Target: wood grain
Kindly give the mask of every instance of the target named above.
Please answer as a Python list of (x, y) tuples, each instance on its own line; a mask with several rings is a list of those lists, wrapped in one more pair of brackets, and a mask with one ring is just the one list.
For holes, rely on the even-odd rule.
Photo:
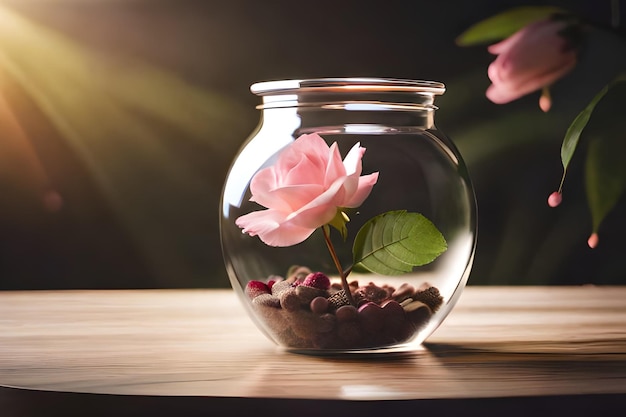
[(467, 287), (454, 311), (420, 351), (391, 357), (354, 355), (326, 359), (280, 351), (253, 325), (231, 290), (40, 291), (0, 293), (0, 385), (25, 389), (100, 395), (236, 398), (352, 402), (534, 398), (603, 398), (602, 405), (626, 396), (626, 287), (583, 287)]

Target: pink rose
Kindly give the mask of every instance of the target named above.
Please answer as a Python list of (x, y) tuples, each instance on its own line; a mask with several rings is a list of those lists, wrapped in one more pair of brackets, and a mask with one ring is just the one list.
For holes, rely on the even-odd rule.
[[(577, 57), (577, 52), (568, 39), (562, 34), (569, 24), (565, 21), (551, 20), (542, 20), (526, 26), (508, 38), (487, 48), (490, 53), (498, 55), (488, 68), (488, 75), (493, 84), (486, 90), (486, 96), (493, 102), (499, 104), (507, 103), (534, 91), (548, 86), (563, 76), (575, 66)], [(550, 106), (550, 100), (548, 96), (542, 96), (540, 107), (546, 112)]]
[(251, 200), (267, 208), (267, 210), (255, 211), (237, 218), (235, 223), (251, 236), (258, 235), (263, 242), (271, 246), (289, 246), (297, 244), (308, 238), (316, 228), (323, 226), (332, 220), (340, 207), (358, 208), (367, 197), (378, 178), (378, 172), (361, 176), (362, 167), (361, 160), (365, 151), (358, 142), (342, 161), (336, 142), (329, 147), (318, 134), (309, 134), (301, 136), (280, 154), (275, 165), (262, 169), (253, 177), (250, 187), (252, 196)]

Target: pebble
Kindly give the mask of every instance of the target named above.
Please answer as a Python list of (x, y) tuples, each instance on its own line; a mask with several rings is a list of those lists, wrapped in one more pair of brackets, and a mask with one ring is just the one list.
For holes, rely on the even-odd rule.
[(290, 288), (292, 289), (281, 292), (279, 297), (280, 301), (280, 306), (284, 309), (291, 312), (301, 309), (301, 304), (300, 299), (297, 294), (295, 288)]
[(402, 308), (404, 309), (409, 320), (415, 328), (417, 330), (424, 326), (429, 320), (432, 314), (431, 309), (425, 304), (419, 301), (415, 301)]
[(295, 334), (296, 334), (300, 337), (310, 339), (317, 333), (324, 333), (332, 331), (334, 328), (336, 323), (336, 319), (334, 315), (329, 313), (319, 316), (304, 310), (298, 310), (300, 311), (293, 312), (291, 316), (291, 326)]
[(280, 303), (277, 297), (272, 296), (268, 294), (269, 295), (262, 295), (252, 300), (252, 306), (265, 327), (273, 334), (281, 333), (290, 326), (288, 314), (280, 307)]
[(328, 299), (325, 297), (319, 296), (310, 301), (310, 308), (313, 313), (318, 314), (323, 314), (328, 312), (329, 304)]
[(311, 341), (306, 338), (302, 338), (294, 332), (292, 328), (287, 326), (280, 331), (277, 331), (276, 334), (278, 341), (286, 346), (293, 348), (311, 348)]
[(355, 292), (354, 297), (358, 304), (364, 301), (367, 302), (381, 303), (383, 301), (388, 298), (388, 294), (386, 290), (382, 288), (375, 285), (374, 283), (370, 282), (367, 286), (359, 287)]
[(413, 295), (416, 291), (415, 287), (407, 283), (404, 283), (394, 291), (391, 295), (392, 299), (400, 303)]
[(342, 306), (350, 304), (348, 299), (345, 293), (345, 291), (341, 290), (340, 290), (328, 298), (328, 300), (330, 304), (332, 309), (337, 309)]
[(401, 342), (405, 342), (410, 340), (415, 335), (416, 331), (416, 326), (407, 318), (400, 323), (397, 327), (393, 329), (391, 335), (394, 341)]
[(356, 346), (359, 341), (362, 337), (362, 330), (357, 322), (353, 321), (348, 322), (338, 322), (337, 333), (338, 337), (348, 344), (348, 346)]
[(328, 313), (322, 315), (317, 319), (316, 326), (316, 331), (320, 333), (324, 333), (332, 331), (335, 327), (337, 321), (335, 315)]
[(321, 297), (327, 295), (327, 291), (310, 286), (305, 285), (304, 284), (298, 285), (295, 289), (296, 293), (300, 299), (301, 304), (305, 305), (310, 304), (313, 299), (317, 297)]
[(438, 310), (442, 303), (443, 299), (440, 294), (438, 289), (431, 286), (423, 290), (418, 290), (411, 298), (417, 301), (420, 301), (424, 303), (434, 312)]
[(279, 296), (284, 292), (293, 289), (293, 284), (287, 281), (279, 281), (281, 282), (277, 282), (273, 285), (271, 289), (271, 293), (274, 295)]
[(280, 299), (272, 294), (262, 294), (252, 299), (252, 304), (257, 306), (261, 306), (277, 308), (281, 308)]
[[(354, 280), (350, 282), (349, 281), (348, 286), (352, 292), (356, 291), (359, 287), (359, 285), (358, 280)], [(340, 282), (336, 282), (331, 284), (331, 291), (338, 291), (343, 290), (343, 286)]]
[(358, 311), (355, 306), (349, 305), (343, 305), (336, 310), (335, 314), (338, 321), (342, 322), (355, 321), (358, 317)]
[(403, 307), (413, 302), (414, 300), (412, 298), (408, 298), (404, 300), (399, 304)]
[(358, 310), (358, 315), (359, 321), (362, 327), (367, 331), (372, 333), (380, 331), (384, 327), (385, 321), (385, 315), (382, 308), (378, 305), (372, 302), (368, 302), (360, 307)]
[(270, 276), (267, 281), (250, 281), (244, 291), (252, 301), (252, 305), (272, 335), (283, 345), (294, 348), (348, 349), (385, 346), (409, 341), (417, 331), (428, 323), (434, 311), (442, 305), (443, 299), (436, 287), (424, 284), (418, 289), (407, 283), (394, 287), (384, 284), (379, 286), (371, 282), (361, 287), (356, 280), (348, 283), (358, 308), (350, 304), (341, 284), (332, 282), (324, 273), (312, 272), (306, 267), (298, 266), (290, 269), (287, 280), (277, 276)]
[(336, 334), (333, 332), (326, 332), (324, 333), (316, 333), (312, 339), (313, 347), (321, 349), (338, 349), (337, 343), (338, 339)]
[(391, 341), (406, 340), (413, 332), (410, 324), (404, 309), (396, 300), (389, 300), (383, 304), (382, 308), (385, 318), (385, 326), (383, 330)]
[(382, 308), (383, 310), (389, 318), (394, 318), (396, 317), (403, 318), (405, 314), (405, 310), (397, 301), (393, 300), (389, 300), (382, 304)]
[(308, 275), (313, 272), (307, 267), (303, 266), (294, 266), (289, 269), (286, 281), (292, 283), (302, 281)]
[(404, 306), (403, 307), (404, 311), (408, 313), (414, 311), (418, 309), (423, 308), (429, 309), (429, 307), (424, 303), (420, 301), (414, 301), (410, 303), (409, 303)]

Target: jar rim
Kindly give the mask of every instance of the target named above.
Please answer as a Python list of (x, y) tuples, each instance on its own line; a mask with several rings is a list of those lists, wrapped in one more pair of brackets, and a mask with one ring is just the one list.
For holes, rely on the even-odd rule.
[(344, 78), (323, 78), (280, 80), (258, 82), (251, 85), (250, 91), (258, 96), (292, 94), (296, 93), (331, 92), (345, 92), (349, 91), (362, 92), (403, 92), (442, 95), (445, 91), (445, 85), (441, 82), (421, 80), (367, 77), (348, 77)]

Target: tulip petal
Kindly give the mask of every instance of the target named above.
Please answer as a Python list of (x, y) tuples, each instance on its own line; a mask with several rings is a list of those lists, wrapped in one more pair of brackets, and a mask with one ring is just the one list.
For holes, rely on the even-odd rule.
[(505, 104), (510, 102), (522, 96), (516, 90), (508, 88), (500, 84), (493, 84), (488, 87), (485, 94), (487, 98), (491, 101), (496, 104)]
[(498, 83), (494, 82), (486, 91), (486, 95), (488, 99), (497, 104), (504, 104), (517, 99), (523, 96), (546, 86), (559, 79), (574, 68), (576, 64), (575, 57), (572, 60), (559, 67), (553, 68), (549, 68), (543, 73), (535, 74), (534, 78), (530, 79), (525, 82), (504, 82)]
[(487, 49), (490, 54), (498, 55), (504, 53), (508, 50), (514, 45), (525, 35), (528, 30), (528, 26), (526, 26), (509, 37), (495, 44), (490, 45)]
[(576, 65), (577, 52), (571, 48), (567, 48), (568, 42), (561, 33), (567, 26), (568, 22), (546, 19), (528, 25), (507, 39), (489, 47), (489, 52), (499, 55), (488, 68), (488, 75), (493, 84), (486, 90), (486, 96), (493, 102), (499, 104), (507, 103), (553, 83), (562, 77)]

